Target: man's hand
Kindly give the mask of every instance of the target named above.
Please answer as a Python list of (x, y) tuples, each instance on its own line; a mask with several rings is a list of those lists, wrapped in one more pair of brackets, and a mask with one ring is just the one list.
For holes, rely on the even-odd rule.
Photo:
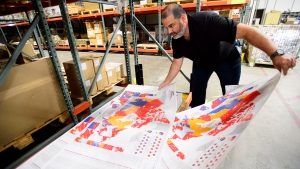
[(286, 75), (288, 71), (289, 68), (294, 68), (292, 67), (296, 66), (296, 61), (295, 57), (292, 56), (287, 54), (285, 54), (281, 56), (276, 56), (272, 61), (274, 66), (277, 70), (281, 71), (282, 68), (284, 75)]
[(160, 84), (158, 90), (159, 90), (166, 86), (170, 84), (172, 82), (169, 82), (165, 80), (165, 81)]

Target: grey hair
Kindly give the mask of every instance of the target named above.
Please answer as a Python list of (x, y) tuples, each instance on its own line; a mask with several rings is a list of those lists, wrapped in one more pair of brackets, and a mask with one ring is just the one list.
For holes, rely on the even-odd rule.
[(185, 10), (179, 5), (177, 4), (171, 4), (167, 6), (163, 9), (162, 14), (162, 19), (164, 19), (171, 15), (173, 15), (175, 19), (181, 19), (179, 18), (183, 15), (181, 14), (186, 14)]

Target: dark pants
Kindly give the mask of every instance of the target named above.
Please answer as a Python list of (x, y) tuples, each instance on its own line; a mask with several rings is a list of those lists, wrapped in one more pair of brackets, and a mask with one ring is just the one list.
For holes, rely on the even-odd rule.
[(241, 60), (240, 55), (236, 48), (234, 48), (229, 55), (227, 60), (215, 66), (208, 68), (204, 68), (195, 64), (193, 64), (192, 78), (192, 100), (191, 107), (195, 107), (201, 105), (205, 103), (206, 95), (207, 84), (211, 75), (214, 72), (218, 75), (223, 95), (226, 93), (225, 89), (225, 85), (238, 85), (239, 83), (241, 72)]

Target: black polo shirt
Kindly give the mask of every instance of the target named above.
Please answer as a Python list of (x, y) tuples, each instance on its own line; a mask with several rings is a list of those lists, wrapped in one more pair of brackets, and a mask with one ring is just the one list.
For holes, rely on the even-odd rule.
[(174, 59), (184, 57), (191, 59), (195, 64), (206, 67), (215, 65), (219, 63), (228, 59), (228, 55), (235, 45), (236, 31), (236, 27), (238, 23), (230, 19), (224, 18), (213, 12), (199, 12), (191, 15), (187, 15), (188, 19), (189, 30), (190, 36), (190, 41), (185, 40), (183, 36), (178, 39), (172, 39), (173, 55)]

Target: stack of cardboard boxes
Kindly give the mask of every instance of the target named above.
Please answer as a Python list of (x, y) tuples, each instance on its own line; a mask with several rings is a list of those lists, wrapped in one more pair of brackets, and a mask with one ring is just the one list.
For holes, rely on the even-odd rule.
[[(119, 30), (116, 30), (117, 24), (113, 24), (113, 30), (116, 31), (117, 31), (114, 39), (113, 40), (113, 44), (123, 44), (123, 37), (121, 29), (121, 26)], [(126, 24), (127, 36), (128, 42), (126, 43), (130, 43), (134, 42), (132, 40), (131, 25), (132, 24)], [(113, 33), (109, 33), (111, 34), (108, 34), (108, 41), (111, 41), (112, 39), (112, 37)], [(137, 34), (136, 34), (137, 36), (139, 35)]]
[(104, 32), (102, 21), (98, 21), (96, 20), (94, 21), (86, 21), (85, 24), (86, 22), (87, 35), (89, 39), (90, 43), (90, 45), (96, 46), (99, 45), (105, 45), (105, 41)]
[[(17, 148), (21, 149), (33, 142), (32, 137), (29, 142), (20, 142), (23, 144), (19, 144), (15, 141), (22, 140), (24, 135), (32, 131), (42, 124), (44, 124), (48, 121), (56, 117), (67, 110), (66, 104), (51, 62), (50, 58), (47, 58), (12, 67), (5, 79), (4, 83), (0, 87), (0, 134), (0, 149), (11, 144)], [(3, 52), (4, 55), (8, 53)]]
[[(91, 95), (96, 95), (97, 91), (101, 91), (105, 90), (105, 88), (117, 83), (119, 79), (120, 79), (125, 76), (124, 75), (123, 64), (119, 63), (106, 63), (108, 64), (104, 64), (101, 70), (99, 75), (96, 79), (96, 85), (92, 91)], [(81, 56), (80, 58), (81, 66), (84, 78), (85, 84), (86, 89), (89, 90), (93, 81), (95, 77), (95, 75), (98, 70), (103, 58), (102, 56), (96, 56), (90, 55), (88, 56)], [(70, 91), (71, 91), (71, 96), (76, 97), (82, 97), (82, 95), (77, 74), (75, 67), (75, 65), (73, 61), (68, 61), (63, 63), (64, 67), (66, 73)]]

